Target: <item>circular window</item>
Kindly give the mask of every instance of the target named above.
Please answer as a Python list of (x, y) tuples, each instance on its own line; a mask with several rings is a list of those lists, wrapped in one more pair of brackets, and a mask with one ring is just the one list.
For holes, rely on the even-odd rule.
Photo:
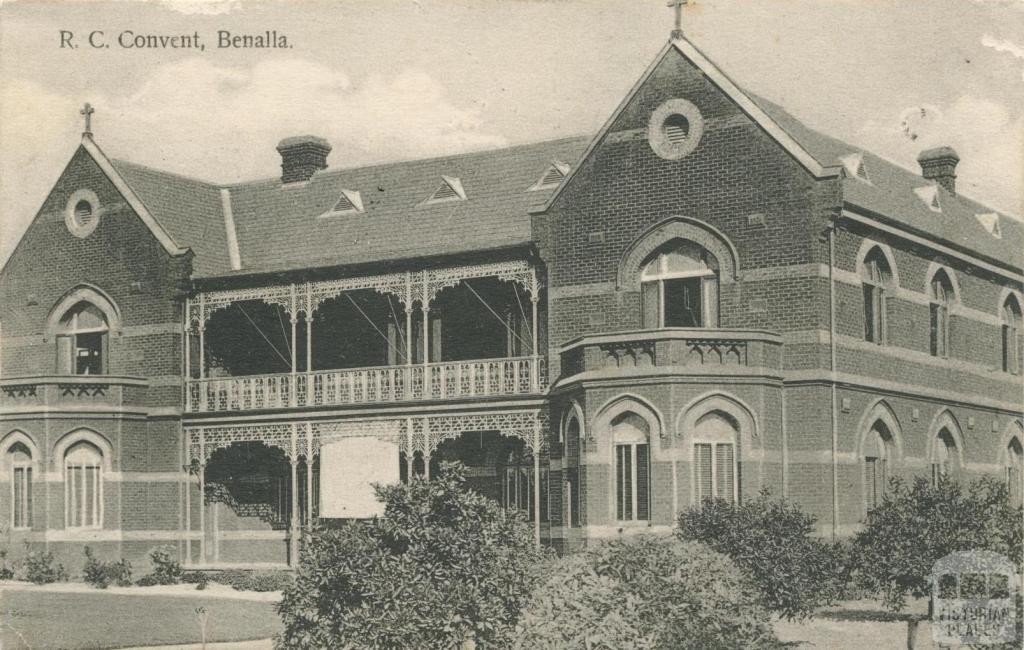
[(100, 219), (99, 200), (95, 193), (90, 190), (82, 189), (72, 194), (67, 203), (65, 214), (66, 225), (71, 233), (78, 237), (84, 237), (90, 234), (98, 225)]
[(653, 151), (659, 156), (668, 160), (678, 160), (692, 152), (698, 145), (704, 129), (703, 119), (697, 107), (686, 99), (671, 99), (660, 105), (651, 116), (648, 132), (648, 140)]

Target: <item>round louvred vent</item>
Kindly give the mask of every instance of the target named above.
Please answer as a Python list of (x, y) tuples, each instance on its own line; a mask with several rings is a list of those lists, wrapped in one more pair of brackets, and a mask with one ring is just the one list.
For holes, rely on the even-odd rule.
[(703, 118), (695, 105), (684, 99), (671, 99), (660, 105), (652, 114), (648, 130), (648, 141), (653, 151), (659, 156), (668, 160), (678, 160), (692, 152), (698, 145), (704, 130)]
[(65, 222), (70, 232), (77, 237), (85, 237), (92, 233), (98, 225), (100, 219), (99, 200), (96, 194), (90, 190), (83, 189), (75, 192), (69, 197), (65, 212)]

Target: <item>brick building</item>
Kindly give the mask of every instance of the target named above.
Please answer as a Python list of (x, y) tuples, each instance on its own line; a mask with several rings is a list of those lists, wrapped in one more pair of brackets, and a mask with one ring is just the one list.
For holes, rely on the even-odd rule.
[(999, 476), (1019, 500), (1022, 486), (1021, 327), (1024, 233), (1019, 223), (956, 193), (956, 154), (948, 147), (922, 152), (919, 171), (906, 169), (807, 128), (779, 107), (741, 90), (686, 39), (668, 44), (596, 136), (362, 168), (327, 169), (328, 142), (311, 136), (281, 141), (281, 176), (224, 187), (108, 158), (88, 132), (0, 276), (0, 453), (3, 476), (0, 505), (8, 548), (45, 545), (78, 567), (83, 544), (139, 562), (156, 545), (174, 545), (186, 563), (203, 567), (293, 563), (300, 534), (309, 523), (373, 515), (377, 510), (366, 484), (434, 472), (446, 457), (466, 462), (471, 485), (532, 519), (538, 540), (566, 550), (599, 538), (670, 529), (677, 514), (708, 495), (740, 500), (766, 486), (816, 514), (822, 535), (848, 535), (881, 498), (889, 476)]

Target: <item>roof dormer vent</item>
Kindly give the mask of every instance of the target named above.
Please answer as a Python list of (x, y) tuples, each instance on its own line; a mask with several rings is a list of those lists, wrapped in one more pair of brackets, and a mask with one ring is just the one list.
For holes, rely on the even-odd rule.
[(359, 191), (349, 190), (343, 189), (341, 195), (330, 210), (319, 216), (326, 217), (355, 213), (360, 213), (364, 212), (363, 202)]
[(933, 212), (941, 213), (942, 211), (939, 199), (938, 189), (938, 185), (929, 185), (920, 187), (914, 189), (914, 192), (923, 203)]
[(449, 201), (466, 200), (467, 196), (459, 178), (446, 176), (442, 176), (442, 184), (423, 202), (426, 204)]
[(839, 158), (843, 168), (844, 174), (848, 177), (853, 177), (866, 183), (871, 184), (863, 158), (862, 152), (855, 152)]
[(570, 169), (569, 165), (556, 160), (555, 159), (541, 177), (528, 191), (556, 188), (567, 175)]

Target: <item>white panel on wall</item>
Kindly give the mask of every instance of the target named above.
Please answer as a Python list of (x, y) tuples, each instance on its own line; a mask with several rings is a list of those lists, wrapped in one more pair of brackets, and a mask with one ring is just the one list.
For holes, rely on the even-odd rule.
[(320, 452), (320, 516), (328, 518), (365, 518), (384, 515), (384, 505), (376, 499), (372, 483), (391, 484), (400, 482), (399, 449), (397, 444), (372, 437), (354, 437), (322, 445)]

